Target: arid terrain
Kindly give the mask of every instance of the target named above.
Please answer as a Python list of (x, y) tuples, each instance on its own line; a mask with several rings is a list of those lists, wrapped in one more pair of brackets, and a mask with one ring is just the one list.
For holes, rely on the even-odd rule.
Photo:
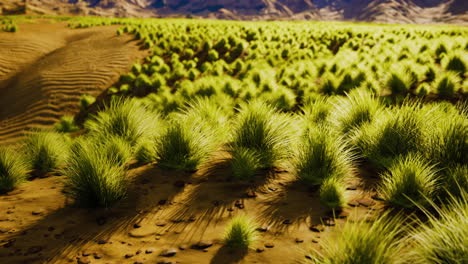
[(53, 125), (64, 114), (75, 114), (79, 109), (78, 100), (82, 94), (98, 95), (118, 80), (119, 76), (129, 70), (132, 63), (144, 57), (147, 51), (140, 49), (130, 36), (116, 37), (115, 32), (118, 27), (112, 26), (108, 27), (77, 30), (70, 30), (66, 24), (60, 23), (34, 24), (25, 25), (21, 34), (13, 35), (6, 32), (0, 32), (0, 103), (0, 140), (4, 142), (17, 139), (25, 129), (41, 128)]
[[(468, 250), (462, 246), (467, 240), (468, 134), (467, 103), (468, 85), (468, 31), (464, 26), (390, 25), (331, 22), (242, 22), (195, 19), (121, 19), (94, 17), (4, 17), (0, 17), (0, 116), (0, 264), (176, 264), (230, 264), (349, 263), (358, 256), (370, 257), (369, 264), (438, 263), (439, 259), (458, 261), (468, 260)], [(412, 23), (466, 23), (466, 2), (460, 1), (339, 1), (228, 1), (224, 7), (214, 8), (219, 1), (76, 1), (66, 2), (30, 0), (26, 3), (2, 2), (4, 12), (27, 3), (27, 13), (120, 16), (136, 14), (149, 17), (175, 13), (234, 19), (325, 19)], [(236, 231), (246, 238), (237, 249), (227, 235), (239, 215), (253, 220)]]

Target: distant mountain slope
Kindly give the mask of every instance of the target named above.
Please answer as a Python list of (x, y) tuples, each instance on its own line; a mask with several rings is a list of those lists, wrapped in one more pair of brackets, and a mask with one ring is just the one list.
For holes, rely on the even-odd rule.
[(447, 23), (468, 24), (468, 0), (1, 0), (0, 7), (4, 14), (16, 13), (71, 14), (110, 16), (124, 16), (147, 17), (192, 15), (211, 18), (264, 20), (273, 19), (312, 20), (341, 20), (401, 23)]

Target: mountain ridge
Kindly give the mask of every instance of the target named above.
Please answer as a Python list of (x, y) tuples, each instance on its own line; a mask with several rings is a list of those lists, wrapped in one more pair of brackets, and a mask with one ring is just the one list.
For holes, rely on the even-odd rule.
[(87, 15), (124, 17), (196, 17), (241, 20), (337, 20), (386, 23), (402, 23), (431, 24), (443, 23), (468, 24), (468, 1), (464, 0), (3, 0), (0, 4), (1, 14), (24, 14)]

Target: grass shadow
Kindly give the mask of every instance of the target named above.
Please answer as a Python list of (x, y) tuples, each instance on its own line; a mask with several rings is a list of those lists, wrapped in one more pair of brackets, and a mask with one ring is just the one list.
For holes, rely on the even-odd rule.
[(66, 206), (46, 215), (42, 219), (26, 228), (1, 237), (2, 241), (6, 242), (0, 249), (0, 263), (65, 263), (64, 257), (76, 256), (91, 242), (104, 245), (114, 233), (123, 231), (127, 233), (134, 228), (135, 224), (139, 223), (151, 214), (154, 214), (163, 207), (168, 206), (174, 198), (183, 188), (174, 186), (175, 181), (185, 180), (191, 176), (185, 173), (165, 172), (148, 164), (130, 171), (128, 197), (114, 208), (108, 209), (90, 209), (76, 208), (72, 202), (68, 202)]
[(232, 249), (228, 247), (224, 246), (223, 246), (216, 252), (215, 256), (211, 259), (210, 264), (231, 264), (238, 263), (247, 255), (248, 251), (248, 249)]

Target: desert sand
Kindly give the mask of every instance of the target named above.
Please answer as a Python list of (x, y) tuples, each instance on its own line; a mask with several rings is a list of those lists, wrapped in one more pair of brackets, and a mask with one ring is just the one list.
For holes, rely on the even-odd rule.
[(56, 122), (65, 114), (76, 114), (79, 110), (78, 100), (84, 93), (96, 96), (116, 82), (121, 74), (127, 72), (133, 63), (141, 59), (148, 53), (140, 48), (131, 35), (121, 36), (116, 35), (117, 26), (96, 27), (87, 29), (69, 29), (65, 23), (21, 24), (21, 34), (13, 34), (5, 32), (0, 32), (0, 142), (13, 142), (21, 138), (26, 130), (49, 127)]

